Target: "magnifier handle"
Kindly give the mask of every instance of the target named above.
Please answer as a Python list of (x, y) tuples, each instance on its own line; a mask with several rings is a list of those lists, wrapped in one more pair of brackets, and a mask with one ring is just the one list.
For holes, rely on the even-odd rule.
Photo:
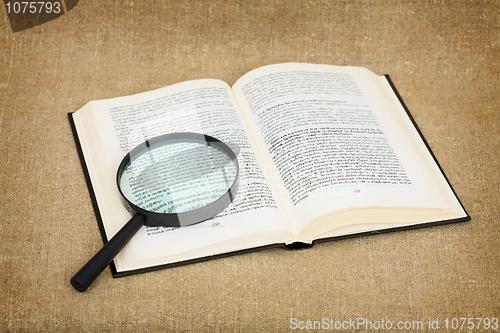
[(80, 269), (73, 277), (70, 281), (73, 287), (77, 290), (82, 292), (85, 291), (98, 276), (111, 262), (129, 241), (145, 223), (145, 216), (141, 214), (136, 214), (130, 219), (128, 223), (123, 226), (103, 247), (99, 252), (95, 254), (93, 258), (89, 260), (87, 264)]

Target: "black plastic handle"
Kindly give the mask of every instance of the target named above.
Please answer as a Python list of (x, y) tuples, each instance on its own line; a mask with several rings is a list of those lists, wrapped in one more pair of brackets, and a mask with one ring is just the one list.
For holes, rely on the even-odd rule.
[(73, 287), (80, 292), (87, 290), (90, 285), (109, 264), (144, 224), (146, 220), (145, 216), (141, 214), (135, 214), (115, 235), (104, 246), (99, 252), (95, 254), (93, 258), (74, 275), (70, 281)]

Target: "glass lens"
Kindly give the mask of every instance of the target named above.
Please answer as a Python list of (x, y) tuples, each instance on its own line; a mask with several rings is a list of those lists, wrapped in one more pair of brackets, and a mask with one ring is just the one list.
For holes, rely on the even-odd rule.
[(124, 168), (118, 180), (121, 191), (128, 201), (145, 210), (157, 213), (179, 213), (188, 212), (205, 206), (217, 200), (230, 189), (238, 175), (238, 167), (235, 159), (217, 146), (209, 143), (168, 141), (152, 147), (146, 146), (135, 156), (130, 155), (130, 161)]

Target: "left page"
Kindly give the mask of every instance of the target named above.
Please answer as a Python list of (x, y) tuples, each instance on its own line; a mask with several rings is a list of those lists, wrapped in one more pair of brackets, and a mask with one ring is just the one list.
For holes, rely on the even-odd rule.
[(176, 132), (193, 132), (211, 135), (229, 144), (236, 144), (240, 149), (238, 160), (240, 167), (240, 183), (237, 197), (227, 209), (211, 220), (184, 228), (143, 227), (115, 259), (115, 265), (118, 272), (172, 263), (261, 246), (289, 241), (292, 236), (287, 219), (264, 172), (261, 161), (230, 88), (226, 83), (218, 80), (195, 80), (136, 95), (91, 102), (73, 114), (73, 118), (96, 197), (107, 238), (111, 238), (131, 217), (122, 204), (116, 184), (116, 174), (118, 166), (124, 156), (138, 144), (158, 135)]

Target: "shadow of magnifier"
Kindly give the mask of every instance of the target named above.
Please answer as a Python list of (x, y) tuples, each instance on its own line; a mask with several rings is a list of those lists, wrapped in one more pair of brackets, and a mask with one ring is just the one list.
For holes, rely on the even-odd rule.
[(239, 169), (237, 159), (238, 147), (232, 143), (232, 147), (213, 137), (196, 133), (182, 132), (168, 134), (150, 139), (131, 150), (123, 159), (117, 171), (117, 185), (125, 207), (134, 215), (93, 258), (74, 275), (70, 282), (77, 291), (85, 291), (97, 277), (109, 264), (143, 225), (154, 227), (184, 227), (210, 219), (224, 210), (233, 200), (237, 192)]

